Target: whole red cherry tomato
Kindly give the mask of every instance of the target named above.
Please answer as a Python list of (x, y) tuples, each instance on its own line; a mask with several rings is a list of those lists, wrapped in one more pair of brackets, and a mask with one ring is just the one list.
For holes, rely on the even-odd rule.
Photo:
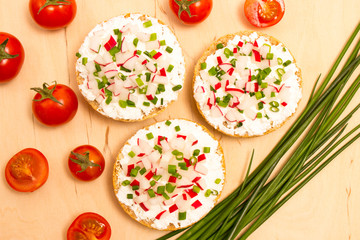
[(37, 93), (34, 97), (32, 105), (32, 110), (35, 117), (42, 123), (49, 126), (57, 126), (68, 122), (73, 119), (77, 111), (78, 107), (78, 100), (76, 95), (72, 89), (65, 85), (59, 84), (55, 84), (50, 86), (46, 83), (43, 84), (43, 88), (30, 88), (33, 90), (37, 92)]
[(36, 190), (42, 186), (46, 181), (48, 177), (49, 169), (48, 162), (45, 156), (39, 151), (30, 147), (19, 152), (12, 157), (7, 164), (5, 170), (5, 176), (8, 183), (14, 190), (22, 192), (32, 192)]
[(98, 214), (90, 212), (82, 214), (75, 219), (70, 226), (67, 232), (67, 240), (109, 240), (111, 236), (111, 228), (108, 222), (103, 217)]
[(38, 25), (42, 27), (47, 29), (54, 30), (62, 28), (68, 26), (74, 19), (76, 14), (77, 8), (75, 0), (30, 0), (29, 5), (30, 12), (32, 17)]
[(201, 22), (205, 20), (209, 15), (212, 9), (213, 4), (212, 0), (169, 0), (169, 3), (170, 7), (174, 13), (183, 23), (188, 24), (196, 24)]
[(285, 10), (285, 5), (283, 0), (246, 0), (244, 7), (245, 15), (249, 22), (253, 25), (257, 27), (263, 27), (261, 28), (272, 26), (278, 23), (282, 18), (284, 14)]
[(103, 156), (101, 152), (96, 148), (90, 145), (83, 145), (74, 149), (71, 153), (68, 160), (68, 165), (71, 172), (77, 179), (85, 181), (89, 181), (93, 180), (97, 178), (101, 175), (104, 170), (105, 166), (105, 161)]
[(0, 82), (7, 82), (15, 78), (20, 71), (23, 64), (25, 55), (23, 46), (18, 39), (14, 36), (8, 33), (0, 32)]

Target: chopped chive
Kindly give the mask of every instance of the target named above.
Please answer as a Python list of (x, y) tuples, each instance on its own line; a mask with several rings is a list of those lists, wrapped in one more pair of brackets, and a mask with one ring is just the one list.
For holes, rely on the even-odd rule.
[(152, 33), (150, 36), (150, 41), (154, 41), (157, 40), (157, 33)]
[(128, 180), (126, 180), (122, 182), (122, 186), (128, 186), (130, 183), (130, 181)]
[(137, 176), (139, 170), (135, 168), (130, 171), (130, 176), (135, 177)]
[(262, 118), (262, 113), (258, 112), (256, 118)]
[(88, 59), (89, 58), (85, 57), (83, 58), (82, 59), (82, 64), (85, 65), (87, 64)]
[(284, 52), (286, 52), (286, 48), (284, 46), (282, 50)]
[(159, 181), (162, 177), (162, 175), (154, 175), (153, 178), (154, 180)]
[(132, 158), (135, 157), (136, 154), (132, 151), (127, 154)]
[(173, 174), (177, 173), (176, 172), (176, 165), (168, 165), (168, 173)]
[(128, 107), (136, 107), (136, 105), (133, 101), (129, 100), (126, 101)]
[(120, 30), (118, 29), (114, 29), (113, 31), (115, 35), (118, 35), (120, 32)]
[(157, 191), (158, 194), (163, 194), (165, 191), (165, 186), (158, 186)]
[(263, 96), (261, 92), (255, 92), (255, 96), (257, 100), (261, 99)]
[(261, 88), (263, 89), (268, 87), (268, 83), (264, 82), (261, 83)]
[(285, 74), (285, 70), (282, 68), (278, 68), (276, 71), (279, 76), (280, 77), (284, 75)]
[(167, 200), (169, 200), (171, 198), (164, 192), (163, 191), (162, 196)]
[(95, 67), (97, 72), (100, 72), (101, 70), (101, 68), (99, 64), (97, 63), (95, 63)]
[(258, 110), (264, 109), (263, 108), (263, 104), (264, 103), (260, 102), (258, 104)]
[(152, 24), (151, 20), (148, 21), (143, 23), (144, 28), (147, 28), (152, 26)]
[(174, 66), (170, 64), (167, 69), (167, 72), (171, 72), (173, 70)]
[(166, 186), (166, 191), (169, 193), (173, 193), (176, 187), (176, 185), (172, 185), (171, 183), (167, 183)]
[(143, 102), (143, 105), (146, 106), (150, 106), (150, 102)]
[(119, 100), (119, 104), (121, 108), (126, 108), (127, 106), (127, 102), (123, 100)]
[(157, 51), (155, 50), (153, 50), (149, 53), (151, 58), (153, 58), (157, 53)]
[(279, 107), (279, 103), (276, 101), (271, 101), (269, 104), (273, 107)]
[(217, 68), (213, 67), (212, 68), (208, 70), (209, 75), (211, 76), (215, 76), (217, 73), (216, 69)]
[(208, 63), (205, 62), (201, 63), (201, 70), (202, 70), (206, 69), (207, 65), (207, 64)]
[(155, 106), (156, 104), (158, 100), (158, 99), (155, 95), (154, 99), (150, 100), (150, 102), (152, 102)]
[(172, 53), (173, 52), (173, 48), (172, 48), (168, 46), (167, 45), (166, 50), (168, 53)]
[(204, 147), (203, 151), (205, 152), (203, 153), (210, 153), (210, 147)]
[(175, 126), (175, 131), (178, 132), (181, 130), (180, 126)]
[(149, 132), (151, 133), (146, 134), (147, 139), (150, 140), (154, 138), (153, 133)]
[(173, 91), (177, 91), (181, 89), (183, 87), (181, 85), (177, 85), (172, 88)]
[(146, 168), (144, 168), (146, 167), (143, 168), (138, 172), (142, 175), (146, 173)]
[(198, 156), (200, 154), (200, 150), (199, 149), (195, 149), (193, 152), (193, 156)]
[(178, 219), (178, 220), (182, 221), (180, 220), (186, 220), (186, 212), (179, 212)]
[(155, 182), (157, 181), (153, 180), (151, 181), (150, 182), (150, 186), (153, 186), (157, 183)]
[(221, 49), (224, 48), (224, 45), (221, 43), (217, 44), (216, 47), (217, 49)]
[(156, 196), (154, 190), (152, 189), (150, 189), (147, 191), (149, 196), (151, 197), (149, 198), (152, 198)]
[(201, 189), (199, 188), (201, 187), (199, 187), (195, 185), (194, 185), (192, 190), (196, 193), (199, 193)]
[(137, 47), (139, 40), (140, 39), (136, 38), (133, 40), (133, 44), (136, 48)]
[(284, 68), (285, 67), (291, 64), (292, 62), (289, 60), (287, 60), (287, 61), (283, 63)]
[(205, 193), (205, 197), (210, 197), (210, 196), (212, 192), (212, 190), (211, 189), (207, 189)]
[(185, 162), (179, 162), (178, 165), (180, 168), (180, 169), (184, 170), (188, 170), (188, 168)]
[(105, 102), (108, 106), (110, 104), (112, 100), (112, 96), (108, 96)]
[(127, 72), (131, 72), (132, 71), (122, 66), (120, 66), (120, 70), (123, 71)]
[(141, 78), (136, 78), (135, 80), (139, 87), (143, 86), (144, 84), (144, 83)]
[(127, 199), (133, 199), (133, 194), (127, 194)]
[(149, 72), (147, 72), (145, 73), (146, 77), (146, 82), (149, 82), (151, 79), (151, 73)]
[(160, 145), (155, 145), (154, 148), (156, 150), (161, 154), (162, 154), (162, 147), (158, 146)]
[(160, 102), (162, 106), (164, 103), (164, 99), (162, 97)]
[(267, 53), (266, 58), (268, 60), (272, 60), (274, 56), (274, 54), (272, 53)]
[(279, 65), (283, 64), (283, 60), (281, 58), (277, 58), (277, 61)]
[(171, 121), (168, 120), (164, 123), (168, 126), (172, 125), (171, 124)]
[(279, 85), (281, 84), (281, 80), (276, 79), (278, 80), (274, 81), (274, 84)]
[(220, 177), (219, 179), (218, 177), (215, 181), (215, 184), (219, 184), (221, 181)]
[(138, 185), (134, 185), (133, 187), (132, 185), (132, 190), (135, 190), (133, 191), (138, 190), (139, 190), (140, 187)]
[(81, 58), (81, 55), (78, 51), (76, 54), (76, 57)]
[(166, 45), (166, 41), (165, 40), (161, 40), (160, 42), (160, 46), (162, 46)]
[(278, 112), (279, 110), (279, 108), (277, 107), (270, 107), (270, 110), (273, 112)]

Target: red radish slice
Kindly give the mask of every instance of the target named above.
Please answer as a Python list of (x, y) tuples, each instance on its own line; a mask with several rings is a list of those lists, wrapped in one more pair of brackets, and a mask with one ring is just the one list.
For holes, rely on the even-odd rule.
[(245, 86), (246, 93), (247, 92), (257, 92), (259, 90), (259, 86), (257, 82), (247, 82)]
[(234, 68), (230, 68), (227, 72), (230, 76), (232, 76), (234, 72), (235, 69)]
[(172, 183), (176, 183), (177, 178), (173, 176), (170, 176), (168, 180), (168, 182)]
[(228, 72), (232, 67), (233, 66), (229, 63), (222, 63), (220, 64), (219, 65), (220, 69), (221, 69), (226, 72)]
[(155, 73), (156, 73), (157, 69), (157, 68), (154, 64), (153, 62), (147, 62), (145, 65), (150, 72)]
[(287, 103), (286, 102), (282, 102), (281, 105), (285, 107), (287, 106)]
[(145, 153), (145, 154), (149, 154), (151, 153), (153, 149), (147, 141), (142, 139), (138, 139), (138, 146), (140, 147), (141, 151)]
[(235, 47), (233, 50), (233, 53), (237, 53), (238, 51), (237, 47), (236, 49)]
[(93, 51), (93, 52), (98, 53), (100, 48), (101, 42), (101, 37), (94, 36), (90, 38), (89, 48)]
[(140, 203), (139, 205), (145, 212), (149, 211), (149, 210), (145, 204), (144, 203)]
[(157, 214), (155, 218), (158, 220), (160, 220), (162, 216), (166, 211), (165, 209), (164, 211), (163, 211), (158, 214)]
[(157, 52), (153, 57), (155, 60), (159, 59), (162, 55), (162, 53), (161, 52)]
[(241, 41), (239, 41), (238, 44), (239, 47), (242, 47), (243, 46), (243, 42)]
[(171, 213), (177, 211), (178, 210), (178, 206), (175, 204), (173, 205), (169, 208), (169, 212)]
[(113, 47), (117, 45), (117, 41), (114, 39), (112, 35), (110, 35), (110, 37), (108, 41), (104, 44), (105, 49), (108, 51), (110, 51)]
[(139, 40), (145, 42), (149, 41), (150, 39), (150, 34), (148, 33), (141, 32), (137, 32), (136, 34)]
[(234, 108), (238, 106), (240, 103), (239, 98), (235, 96), (236, 97), (231, 98), (229, 102), (229, 106), (230, 108)]
[(219, 65), (223, 64), (223, 61), (221, 56), (218, 56), (217, 59), (217, 61)]
[(192, 204), (190, 205), (195, 209), (196, 209), (202, 206), (202, 203), (198, 200), (197, 200)]
[(146, 50), (150, 50), (150, 51), (155, 49), (156, 50), (160, 48), (160, 42), (158, 41), (148, 41), (150, 42), (146, 42), (145, 45)]
[(216, 106), (211, 108), (210, 113), (211, 116), (215, 118), (218, 118), (223, 116), (223, 114), (220, 108), (218, 108), (220, 107), (216, 105)]
[(206, 180), (203, 178), (202, 178), (196, 182), (196, 184), (199, 188), (200, 187), (201, 190), (203, 190), (207, 188)]
[(206, 160), (206, 158), (205, 154), (202, 154), (198, 156), (198, 162)]
[(205, 163), (203, 162), (198, 162), (195, 166), (194, 168), (196, 172), (200, 173), (201, 174), (206, 175), (208, 172), (208, 170)]
[(196, 177), (191, 181), (195, 183), (196, 182), (200, 180), (202, 178), (198, 176), (199, 177)]
[(135, 68), (135, 64), (136, 64), (138, 60), (138, 57), (139, 56), (135, 55), (131, 57), (124, 62), (122, 66), (127, 69), (132, 70)]
[(260, 54), (257, 50), (253, 50), (253, 52), (255, 59), (256, 62), (261, 62), (261, 58)]
[(149, 171), (145, 176), (146, 179), (149, 180), (154, 176), (154, 173), (151, 171)]
[(256, 40), (255, 40), (254, 44), (253, 42), (254, 47), (258, 47), (258, 44)]
[(186, 140), (187, 136), (183, 135), (177, 134), (177, 138), (181, 138), (185, 140)]
[(215, 84), (214, 89), (217, 90), (221, 88), (221, 82), (217, 82), (219, 83)]
[(152, 166), (150, 161), (147, 157), (143, 157), (145, 158), (142, 158), (142, 162), (146, 170), (147, 169), (151, 169), (151, 165)]
[(253, 48), (253, 45), (250, 43), (246, 43), (241, 50), (243, 54), (244, 53), (245, 55), (249, 55)]
[(266, 45), (264, 45), (260, 47), (260, 54), (265, 60), (267, 55), (269, 52), (270, 54), (270, 46)]
[(274, 88), (277, 93), (279, 93), (283, 87), (284, 85), (284, 84), (279, 87), (279, 88), (273, 85), (269, 85), (269, 86)]
[(160, 69), (160, 75), (162, 76), (166, 76), (166, 72), (165, 68), (161, 68), (163, 69)]
[(102, 66), (105, 66), (105, 62), (102, 56), (98, 54), (98, 56), (97, 54), (94, 60), (94, 62)]
[(140, 182), (138, 180), (134, 179), (130, 184), (130, 186), (139, 186), (140, 184)]
[(101, 94), (97, 96), (95, 100), (99, 103), (103, 102), (105, 100), (105, 96), (102, 94)]
[(201, 86), (197, 87), (198, 88), (194, 91), (197, 93), (205, 93), (205, 90), (203, 86)]
[(187, 190), (184, 191), (191, 197), (189, 198), (193, 198), (197, 196), (199, 194), (195, 192), (191, 189), (187, 189)]
[(157, 144), (161, 146), (162, 146), (161, 142), (163, 141), (167, 142), (168, 140), (168, 138), (164, 136), (160, 136), (159, 134)]
[(158, 151), (153, 151), (148, 157), (151, 162), (154, 163), (158, 161), (160, 159), (161, 155)]
[(157, 89), (157, 84), (151, 83), (149, 83), (148, 86), (146, 94), (147, 99), (150, 100), (154, 99), (155, 94)]
[(127, 174), (125, 175), (130, 176), (130, 174), (131, 170), (135, 168), (135, 165), (133, 164), (129, 165), (127, 167)]

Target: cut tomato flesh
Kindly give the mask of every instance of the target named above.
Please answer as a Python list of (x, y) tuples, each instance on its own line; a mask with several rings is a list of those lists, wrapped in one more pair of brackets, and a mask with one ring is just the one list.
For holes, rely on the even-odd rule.
[(32, 180), (33, 178), (33, 174), (31, 170), (32, 165), (31, 156), (27, 155), (24, 154), (13, 162), (10, 168), (10, 172), (12, 176), (16, 179), (21, 180)]
[(278, 15), (281, 8), (280, 4), (278, 2), (270, 0), (271, 1), (265, 1), (267, 2), (260, 1), (258, 12), (260, 21), (265, 22), (269, 22), (277, 18)]
[(105, 224), (102, 223), (93, 219), (87, 219), (82, 221), (81, 226), (82, 230), (88, 235), (92, 235), (99, 239), (100, 238), (101, 238), (105, 231)]

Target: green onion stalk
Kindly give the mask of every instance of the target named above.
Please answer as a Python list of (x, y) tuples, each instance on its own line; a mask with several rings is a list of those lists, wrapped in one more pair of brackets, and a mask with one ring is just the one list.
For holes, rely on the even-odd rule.
[[(249, 166), (244, 182), (228, 196), (214, 207), (207, 215), (193, 226), (166, 234), (157, 240), (164, 240), (182, 233), (177, 239), (184, 240), (208, 239), (219, 240), (223, 239), (230, 240), (237, 238), (242, 240), (246, 239), (294, 195), (342, 152), (360, 137), (360, 133), (355, 134), (360, 129), (360, 124), (346, 133), (345, 132), (348, 123), (359, 108), (360, 104), (350, 111), (345, 117), (341, 118), (343, 113), (352, 101), (360, 86), (360, 74), (353, 80), (353, 74), (360, 64), (360, 39), (356, 44), (338, 74), (334, 77), (335, 73), (354, 40), (359, 35), (360, 25), (359, 23), (327, 75), (319, 86), (320, 76), (318, 77), (307, 104), (304, 110), (280, 141), (254, 171), (249, 175), (253, 154)], [(269, 179), (280, 161), (284, 161), (283, 156), (295, 146), (274, 178)], [(351, 86), (345, 89), (346, 84), (352, 79)]]

